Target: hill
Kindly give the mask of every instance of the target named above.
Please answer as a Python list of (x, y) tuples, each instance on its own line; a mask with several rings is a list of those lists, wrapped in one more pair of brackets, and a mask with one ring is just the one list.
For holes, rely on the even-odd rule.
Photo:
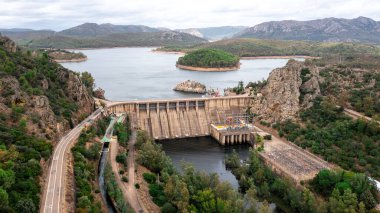
[(10, 39), (0, 36), (0, 212), (37, 212), (40, 204), (40, 186), (42, 171), (52, 152), (52, 142), (73, 126), (77, 124), (94, 109), (94, 102), (92, 96), (92, 87), (89, 83), (85, 86), (82, 80), (90, 80), (89, 76), (85, 77), (64, 68), (49, 58), (47, 54), (26, 52), (20, 51)]
[(226, 51), (241, 57), (268, 56), (291, 56), (295, 55), (312, 56), (347, 55), (380, 55), (380, 49), (376, 46), (356, 43), (334, 42), (321, 42), (303, 41), (269, 40), (250, 38), (241, 38), (239, 39), (232, 39), (224, 40), (202, 44), (193, 46), (189, 48), (173, 47), (166, 47), (157, 50), (168, 51), (180, 51), (187, 52), (205, 48), (219, 49), (220, 50)]
[(21, 29), (0, 29), (0, 33), (3, 35), (8, 37), (15, 41), (17, 43), (21, 45), (22, 45), (30, 41), (30, 40), (39, 39), (54, 35), (57, 32), (50, 30), (41, 30)]
[(249, 27), (243, 26), (222, 26), (220, 27), (216, 27), (198, 28), (178, 29), (176, 31), (188, 33), (193, 35), (196, 36), (210, 40), (218, 40), (227, 38), (231, 38), (234, 35)]
[(25, 45), (31, 48), (60, 48), (64, 49), (69, 48), (93, 48), (114, 47), (137, 46), (160, 46), (171, 45), (188, 46), (207, 42), (208, 40), (185, 33), (173, 31), (161, 28), (153, 28), (141, 25), (120, 25), (106, 24), (86, 23), (81, 25), (58, 32), (50, 30), (11, 29), (0, 29), (0, 33), (9, 37), (15, 41), (20, 45)]
[(203, 43), (208, 42), (204, 39), (200, 38), (184, 33), (171, 31), (167, 32), (151, 32), (129, 33), (118, 33), (101, 36), (93, 37), (86, 37), (68, 36), (58, 35), (50, 36), (46, 38), (37, 39), (30, 41), (27, 45), (28, 47), (37, 48), (62, 48), (60, 49), (69, 48), (91, 48), (114, 47), (139, 46), (148, 46), (183, 45), (191, 45)]
[(84, 24), (73, 27), (59, 32), (60, 35), (73, 36), (85, 37), (102, 36), (117, 33), (131, 33), (152, 32), (156, 32), (161, 31), (161, 30), (142, 25), (115, 25), (107, 23), (105, 24), (88, 23), (84, 23)]
[(247, 29), (234, 36), (237, 38), (256, 38), (269, 39), (292, 40), (302, 40), (325, 41), (356, 42), (375, 43), (380, 44), (380, 23), (369, 18), (363, 17), (359, 17), (354, 19), (330, 18), (321, 19), (306, 21), (297, 21), (293, 20), (277, 21), (265, 22)]

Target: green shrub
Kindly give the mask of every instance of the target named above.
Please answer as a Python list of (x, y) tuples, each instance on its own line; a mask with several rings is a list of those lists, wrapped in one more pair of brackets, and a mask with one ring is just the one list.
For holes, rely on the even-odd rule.
[(140, 188), (140, 185), (137, 183), (135, 183), (135, 188), (138, 189)]
[(123, 176), (122, 179), (123, 182), (128, 182), (129, 181), (128, 178), (129, 177)]
[(149, 184), (152, 184), (156, 182), (156, 178), (155, 174), (149, 173), (144, 173), (143, 176), (144, 180)]
[(272, 135), (268, 134), (269, 135), (265, 135), (264, 138), (266, 140), (272, 140)]
[(177, 209), (170, 203), (168, 202), (164, 204), (161, 208), (161, 212), (164, 213), (176, 213), (177, 211)]
[(123, 170), (119, 170), (119, 174), (121, 174), (121, 175), (125, 173), (125, 171)]
[(119, 163), (123, 164), (125, 167), (127, 164), (127, 158), (126, 153), (120, 153), (122, 154), (118, 154), (116, 157), (116, 161)]

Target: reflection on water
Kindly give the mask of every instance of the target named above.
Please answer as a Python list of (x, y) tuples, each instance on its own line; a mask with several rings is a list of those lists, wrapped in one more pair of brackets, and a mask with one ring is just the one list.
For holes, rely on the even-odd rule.
[(79, 50), (88, 56), (88, 60), (84, 62), (74, 63), (62, 63), (63, 66), (72, 70), (81, 72), (86, 71), (90, 72), (95, 79), (96, 85), (102, 88), (106, 91), (106, 98), (113, 100), (158, 99), (169, 98), (194, 97), (200, 97), (200, 95), (179, 93), (172, 90), (176, 84), (186, 80), (194, 80), (204, 84), (209, 88), (218, 89), (222, 92), (222, 88), (233, 87), (237, 85), (240, 80), (245, 82), (261, 80), (267, 78), (271, 70), (275, 68), (284, 66), (288, 60), (286, 59), (269, 59), (241, 60), (242, 65), (240, 69), (236, 71), (226, 72), (200, 72), (180, 70), (175, 67), (175, 63), (180, 55), (176, 54), (168, 54), (151, 52), (152, 48), (112, 48), (108, 49)]
[(176, 168), (180, 171), (181, 165), (181, 160), (192, 164), (197, 170), (204, 171), (210, 173), (217, 173), (221, 180), (228, 181), (236, 190), (238, 187), (238, 183), (235, 177), (231, 172), (226, 170), (224, 161), (225, 155), (231, 153), (235, 149), (239, 154), (241, 158), (245, 160), (248, 156), (249, 145), (244, 144), (240, 145), (230, 146), (223, 146), (219, 145), (217, 141), (210, 137), (201, 137), (197, 138), (179, 139), (172, 140), (168, 140), (160, 142), (163, 146), (163, 148), (166, 153), (172, 160)]

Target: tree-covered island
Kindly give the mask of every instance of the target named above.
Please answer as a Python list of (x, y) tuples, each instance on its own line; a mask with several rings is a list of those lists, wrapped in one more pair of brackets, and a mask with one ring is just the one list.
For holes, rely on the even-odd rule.
[(181, 69), (191, 70), (198, 71), (226, 71), (237, 70), (240, 66), (239, 57), (227, 52), (221, 50), (211, 49), (200, 49), (189, 53), (184, 56), (179, 58), (176, 64), (177, 67)]

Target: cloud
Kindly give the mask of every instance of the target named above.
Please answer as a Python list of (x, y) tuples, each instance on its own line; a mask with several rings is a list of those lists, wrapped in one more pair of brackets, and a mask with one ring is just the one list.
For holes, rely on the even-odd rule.
[(289, 0), (285, 1), (275, 0), (192, 0), (111, 0), (104, 1), (98, 0), (19, 0), (0, 0), (0, 28), (24, 28), (61, 30), (87, 22), (122, 24), (141, 24), (155, 27), (182, 28), (232, 25), (244, 25), (251, 26), (265, 21), (282, 20), (287, 19), (306, 20), (329, 17), (350, 18), (365, 16), (378, 20), (380, 19), (380, 14), (378, 10), (380, 2), (369, 0), (316, 0), (312, 1), (302, 0)]

